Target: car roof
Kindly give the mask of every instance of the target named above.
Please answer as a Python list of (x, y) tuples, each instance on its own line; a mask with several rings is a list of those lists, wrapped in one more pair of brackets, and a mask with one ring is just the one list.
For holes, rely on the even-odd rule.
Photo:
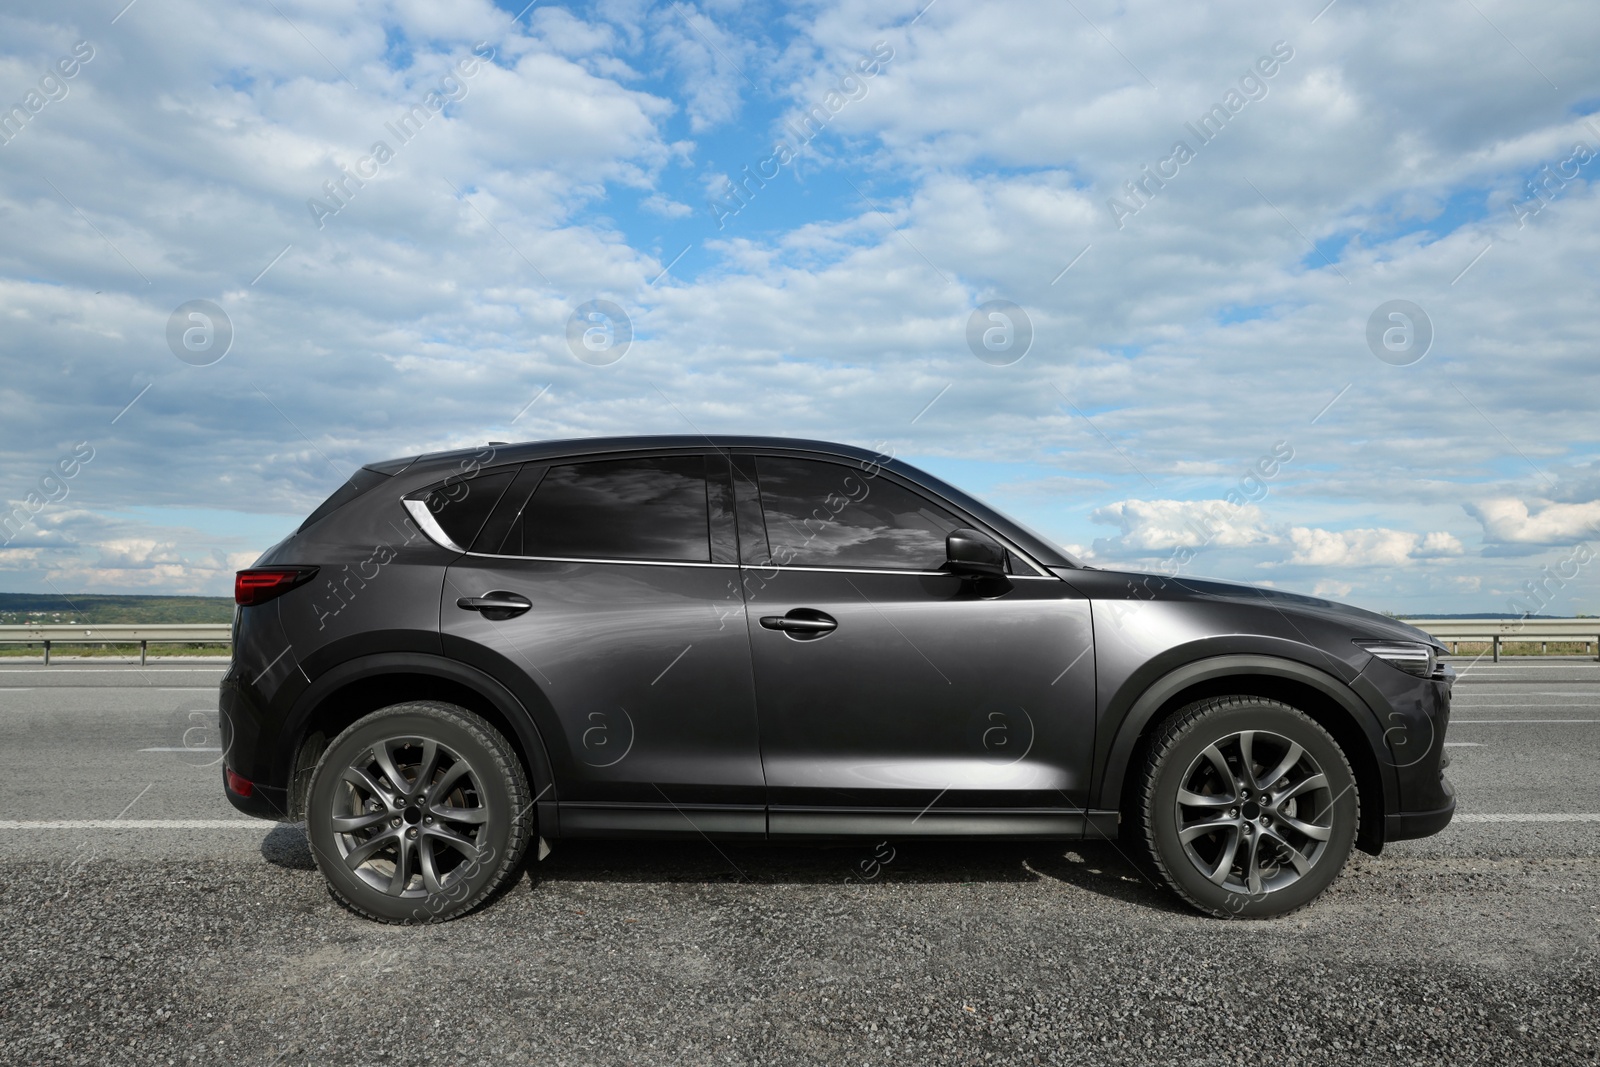
[[(369, 469), (392, 475), (407, 471), (452, 468), (465, 459), (473, 459), (480, 466), (526, 462), (572, 455), (590, 455), (661, 449), (706, 448), (729, 449), (774, 448), (819, 452), (852, 459), (876, 461), (887, 465), (884, 453), (851, 445), (813, 440), (765, 436), (688, 434), (684, 435), (637, 435), (487, 444), (483, 446), (430, 453), (367, 464)], [(485, 459), (484, 453), (491, 450), (493, 458)]]

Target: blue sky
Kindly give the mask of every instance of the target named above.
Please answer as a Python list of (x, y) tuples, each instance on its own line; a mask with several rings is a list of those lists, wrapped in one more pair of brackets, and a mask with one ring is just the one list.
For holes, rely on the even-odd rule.
[[(1600, 610), (1588, 548), (1600, 522), (1595, 301), (1600, 139), (1600, 24), (1584, 4), (1459, 3), (971, 3), (472, 3), (117, 0), (0, 13), (0, 107), (15, 105), (0, 148), (0, 498), (8, 501), (0, 590), (226, 593), (232, 578), (363, 462), (484, 441), (637, 432), (768, 432), (881, 446), (989, 499), (1095, 564), (1262, 582), (1400, 612), (1505, 611), (1536, 582), (1550, 613)], [(568, 324), (592, 300), (620, 308), (633, 337), (621, 359), (578, 357)], [(1025, 355), (979, 358), (968, 324), (993, 299), (1020, 307), (1033, 336)], [(234, 335), (226, 353), (174, 354), (168, 324), (192, 300), (220, 307)], [(1384, 318), (1393, 300), (1421, 310), (1422, 323)], [(1216, 106), (1227, 121), (1213, 137), (1193, 129)]]

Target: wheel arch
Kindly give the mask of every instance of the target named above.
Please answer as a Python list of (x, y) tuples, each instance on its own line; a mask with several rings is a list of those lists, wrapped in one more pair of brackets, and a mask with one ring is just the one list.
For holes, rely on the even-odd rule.
[(341, 731), (373, 710), (411, 700), (437, 700), (459, 705), (483, 717), (506, 737), (517, 753), (538, 800), (541, 832), (553, 837), (556, 793), (552, 766), (542, 737), (528, 709), (501, 683), (476, 668), (439, 656), (414, 653), (388, 653), (363, 656), (341, 663), (318, 676), (296, 700), (286, 724), (290, 755), (287, 804), (291, 819), (303, 817), (311, 774), (322, 752)]
[(1134, 701), (1115, 726), (1101, 779), (1095, 792), (1096, 805), (1126, 812), (1130, 796), (1137, 789), (1138, 775), (1129, 770), (1138, 767), (1156, 730), (1173, 712), (1197, 700), (1220, 695), (1249, 695), (1282, 701), (1305, 712), (1332, 735), (1349, 760), (1363, 799), (1357, 845), (1366, 852), (1378, 853), (1384, 842), (1385, 814), (1398, 808), (1398, 784), (1393, 768), (1378, 757), (1385, 745), (1379, 717), (1350, 689), (1333, 676), (1307, 664), (1271, 655), (1224, 655), (1184, 664), (1155, 680)]

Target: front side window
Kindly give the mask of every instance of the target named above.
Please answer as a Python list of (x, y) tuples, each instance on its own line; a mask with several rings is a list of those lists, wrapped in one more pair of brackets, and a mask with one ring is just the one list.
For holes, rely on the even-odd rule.
[(854, 467), (822, 461), (757, 456), (756, 465), (764, 523), (771, 552), (771, 562), (778, 565), (931, 571), (938, 570), (946, 561), (945, 538), (950, 531), (969, 524), (915, 492), (880, 476), (872, 476)]
[[(485, 531), (494, 533), (495, 545), (480, 543), (474, 549), (498, 555), (709, 562), (710, 550), (705, 463), (703, 456), (637, 458), (552, 465), (532, 485), (535, 468), (526, 469)], [(502, 512), (510, 522), (500, 522)]]

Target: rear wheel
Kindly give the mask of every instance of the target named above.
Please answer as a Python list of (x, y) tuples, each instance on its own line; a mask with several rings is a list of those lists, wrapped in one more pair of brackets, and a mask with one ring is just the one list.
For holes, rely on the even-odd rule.
[(439, 922), (468, 912), (493, 895), (518, 870), (534, 831), (535, 818), (526, 776), (509, 742), (482, 718), (453, 704), (419, 701), (386, 707), (359, 720), (335, 738), (316, 765), (307, 801), (307, 835), (317, 864), (335, 896), (361, 915), (389, 923)]
[(1263, 918), (1285, 914), (1314, 900), (1336, 878), (1350, 854), (1359, 824), (1359, 795), (1350, 765), (1331, 735), (1305, 713), (1279, 702), (1250, 695), (1207, 699), (1181, 709), (1161, 727), (1150, 747), (1139, 813), (1150, 858), (1171, 887), (1191, 905), (1212, 915)]

